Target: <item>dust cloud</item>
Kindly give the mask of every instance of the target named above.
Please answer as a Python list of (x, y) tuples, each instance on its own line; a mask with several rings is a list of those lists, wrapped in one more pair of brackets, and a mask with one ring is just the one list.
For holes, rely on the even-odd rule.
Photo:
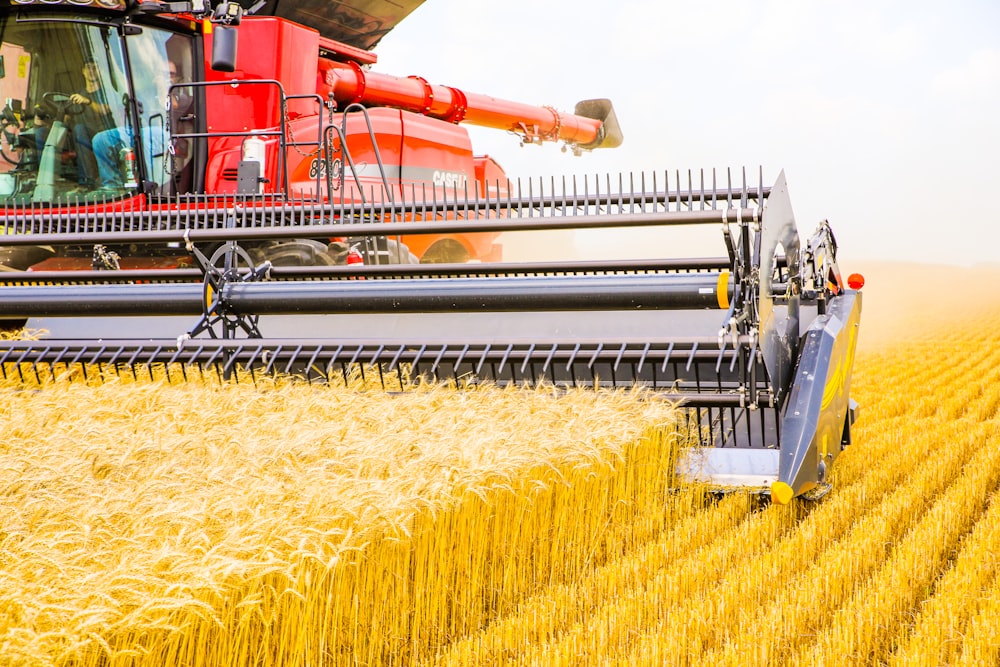
[(866, 283), (863, 289), (863, 308), (859, 341), (859, 351), (874, 351), (890, 345), (928, 337), (945, 337), (959, 322), (961, 327), (976, 321), (976, 313), (986, 314), (1000, 309), (1000, 265), (965, 267), (930, 265), (888, 261), (882, 262), (853, 262), (848, 271), (864, 274)]

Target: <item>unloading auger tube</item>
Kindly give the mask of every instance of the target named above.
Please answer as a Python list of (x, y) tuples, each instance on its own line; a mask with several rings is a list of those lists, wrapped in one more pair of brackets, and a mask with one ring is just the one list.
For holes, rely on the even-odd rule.
[[(56, 215), (28, 214), (4, 219), (6, 245), (80, 245), (114, 249), (139, 243), (186, 245), (201, 268), (169, 271), (0, 272), (0, 318), (29, 318), (27, 328), (48, 331), (38, 340), (0, 340), (0, 369), (6, 377), (32, 382), (51, 377), (104, 377), (111, 374), (219, 377), (223, 381), (265, 373), (291, 374), (304, 380), (324, 382), (361, 375), (391, 390), (405, 390), (417, 379), (601, 388), (643, 386), (656, 396), (679, 403), (691, 436), (701, 443), (681, 456), (679, 474), (716, 487), (750, 487), (784, 503), (799, 495), (822, 495), (831, 463), (848, 442), (856, 408), (848, 395), (861, 311), (861, 294), (842, 282), (833, 234), (824, 220), (803, 245), (797, 233), (783, 172), (772, 186), (717, 181), (715, 171), (692, 178), (683, 183), (680, 174), (627, 179), (565, 182), (561, 188), (510, 186), (511, 198), (367, 205), (273, 204), (262, 198), (204, 199), (157, 212)], [(295, 267), (256, 265), (240, 244), (250, 240), (302, 238), (304, 226), (315, 239), (470, 231), (539, 231), (654, 228), (666, 237), (679, 228), (706, 224), (721, 230), (719, 255), (699, 258), (463, 264)], [(345, 225), (345, 220), (386, 220)]]

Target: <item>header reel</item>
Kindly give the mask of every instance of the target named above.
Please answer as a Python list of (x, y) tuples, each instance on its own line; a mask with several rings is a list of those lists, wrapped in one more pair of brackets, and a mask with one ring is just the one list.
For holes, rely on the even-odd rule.
[[(825, 220), (801, 247), (783, 173), (772, 186), (715, 186), (706, 187), (674, 180), (615, 192), (591, 182), (499, 200), (328, 205), (303, 202), (290, 206), (248, 196), (238, 201), (200, 198), (197, 204), (155, 212), (6, 220), (11, 245), (176, 243), (188, 247), (201, 269), (176, 272), (85, 271), (71, 280), (37, 272), (0, 274), (0, 317), (30, 317), (29, 327), (50, 332), (37, 341), (0, 341), (0, 368), (6, 376), (59, 374), (89, 365), (90, 372), (139, 374), (151, 366), (239, 378), (239, 372), (296, 374), (306, 381), (328, 382), (373, 373), (388, 390), (405, 390), (418, 380), (603, 388), (639, 386), (680, 405), (698, 446), (687, 451), (679, 467), (682, 476), (714, 486), (752, 487), (781, 500), (823, 490), (829, 465), (849, 440), (854, 408), (848, 394), (861, 307), (860, 293), (843, 285), (836, 261), (836, 242)], [(673, 228), (717, 224), (723, 231), (724, 255), (696, 258), (419, 265), (407, 264), (285, 267), (253, 262), (247, 244), (294, 239), (392, 238), (460, 231), (542, 232), (656, 227), (666, 236)]]

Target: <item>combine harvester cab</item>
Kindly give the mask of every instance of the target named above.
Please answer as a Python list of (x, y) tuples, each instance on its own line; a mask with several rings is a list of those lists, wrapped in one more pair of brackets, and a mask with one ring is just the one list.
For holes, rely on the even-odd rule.
[[(783, 173), (770, 185), (708, 174), (683, 182), (679, 174), (511, 183), (492, 159), (474, 156), (462, 121), (514, 132), (524, 142), (563, 141), (575, 152), (618, 146), (622, 134), (608, 100), (583, 101), (573, 115), (370, 71), (379, 30), (349, 44), (281, 16), (243, 17), (240, 5), (84, 0), (26, 2), (0, 14), (7, 26), (0, 56), (18, 76), (4, 82), (15, 101), (5, 112), (3, 159), (15, 167), (0, 175), (0, 223), (5, 231), (0, 278), (0, 319), (26, 323), (36, 340), (0, 340), (0, 373), (23, 382), (145, 374), (175, 380), (196, 374), (233, 382), (266, 374), (292, 374), (308, 382), (375, 381), (389, 390), (405, 390), (423, 380), (607, 389), (641, 387), (653, 398), (678, 402), (696, 447), (686, 450), (678, 467), (682, 477), (716, 487), (754, 488), (781, 502), (824, 491), (829, 466), (849, 439), (854, 410), (848, 393), (862, 302), (856, 285), (843, 284), (833, 234), (825, 221), (801, 244)], [(81, 145), (65, 118), (83, 113), (67, 93), (45, 96), (43, 91), (71, 79), (94, 56), (109, 70), (104, 97), (126, 131), (117, 154), (119, 182), (109, 189), (82, 185)], [(636, 229), (664, 240), (691, 226), (711, 230), (718, 252), (712, 256), (581, 259), (553, 254), (541, 261), (500, 261), (499, 238), (530, 239), (536, 255), (544, 255), (551, 239)], [(58, 110), (45, 136), (23, 126), (37, 99)], [(173, 77), (146, 90), (142, 62), (154, 54)], [(157, 105), (180, 90), (190, 93), (184, 114)], [(37, 55), (60, 43), (64, 68)]]

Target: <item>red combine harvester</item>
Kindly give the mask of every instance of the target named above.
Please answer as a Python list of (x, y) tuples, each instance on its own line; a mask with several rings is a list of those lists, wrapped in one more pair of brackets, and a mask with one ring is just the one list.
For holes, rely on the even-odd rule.
[[(377, 56), (366, 49), (419, 3), (359, 2), (356, 13), (376, 11), (361, 35), (338, 22), (367, 24), (344, 16), (348, 2), (324, 19), (320, 8), (295, 7), (324, 32), (275, 16), (243, 17), (244, 9), (236, 3), (219, 4), (214, 11), (198, 2), (165, 3), (122, 0), (15, 2), (3, 20), (3, 143), (0, 158), (0, 203), (40, 211), (140, 211), (179, 206), (170, 199), (188, 195), (256, 195), (259, 202), (279, 201), (363, 203), (506, 196), (507, 176), (489, 156), (475, 156), (462, 122), (516, 132), (524, 142), (564, 141), (577, 151), (618, 145), (622, 138), (608, 100), (582, 101), (574, 115), (431, 84), (419, 77), (402, 78), (369, 71)], [(435, 262), (500, 259), (495, 233), (407, 236), (400, 247), (390, 241), (394, 260)], [(329, 251), (324, 240), (299, 239), (250, 246), (255, 259), (281, 264), (332, 264), (345, 259), (343, 243)], [(9, 268), (64, 269), (90, 267), (91, 253), (68, 247), (43, 264), (48, 248), (8, 249), (3, 264)], [(120, 252), (120, 267), (164, 266), (164, 258), (151, 262), (149, 247)], [(385, 261), (388, 248), (367, 242), (360, 249), (368, 263)]]
[[(176, 379), (206, 375), (230, 382), (272, 372), (319, 383), (374, 377), (390, 390), (407, 390), (419, 379), (594, 388), (639, 387), (679, 405), (695, 446), (679, 458), (679, 475), (716, 486), (756, 488), (781, 502), (824, 493), (829, 466), (849, 441), (855, 409), (848, 393), (861, 311), (860, 279), (842, 279), (833, 233), (825, 220), (800, 241), (783, 172), (767, 185), (762, 175), (681, 172), (512, 184), (492, 158), (475, 156), (462, 122), (513, 132), (525, 143), (562, 141), (575, 152), (619, 145), (622, 136), (609, 100), (580, 102), (571, 114), (374, 72), (376, 42), (421, 2), (264, 0), (249, 8), (230, 2), (106, 0), (14, 0), (0, 7), (0, 86), (4, 99), (0, 153), (0, 317), (33, 330), (30, 339), (0, 340), (0, 375), (26, 383), (127, 374)], [(551, 256), (542, 261), (503, 261), (498, 241), (501, 234), (528, 234), (540, 252), (555, 232), (563, 239), (604, 228), (617, 240), (630, 229), (644, 230), (643, 256), (582, 260)], [(703, 257), (662, 257), (676, 230), (694, 226), (716, 231), (717, 254)]]

